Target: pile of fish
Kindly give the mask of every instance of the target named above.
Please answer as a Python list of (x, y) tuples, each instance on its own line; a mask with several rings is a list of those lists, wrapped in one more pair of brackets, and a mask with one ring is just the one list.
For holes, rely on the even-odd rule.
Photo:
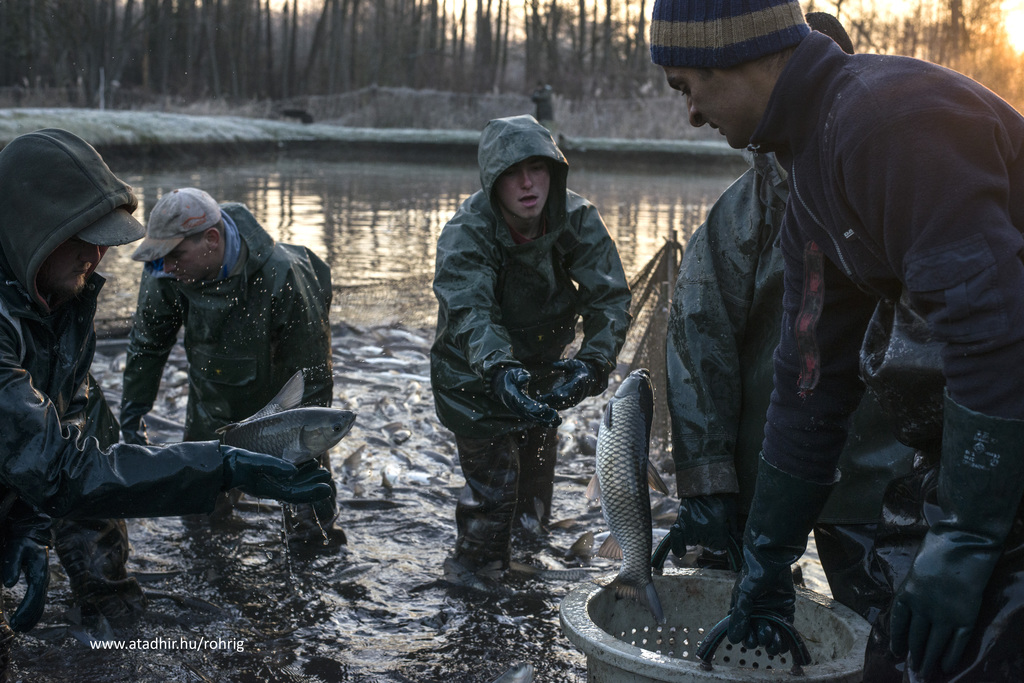
[[(435, 583), (456, 536), (454, 509), (463, 484), (452, 434), (439, 425), (431, 398), (429, 360), (432, 330), (395, 326), (359, 328), (337, 323), (332, 336), (335, 417), (359, 416), (322, 439), (341, 438), (329, 450), (338, 491), (339, 519), (350, 540), (345, 550), (311, 558), (294, 557), (280, 541), (283, 532), (275, 501), (241, 501), (230, 524), (220, 529), (196, 528), (177, 518), (128, 520), (133, 548), (129, 566), (151, 595), (161, 594), (141, 621), (125, 629), (125, 639), (146, 633), (192, 638), (197, 630), (248, 643), (244, 652), (94, 651), (85, 643), (89, 638), (109, 639), (108, 629), (68, 625), (65, 613), (74, 608), (67, 581), (54, 561), (49, 603), (41, 625), (15, 642), (19, 679), (48, 683), (69, 680), (133, 683), (168, 680), (266, 680), (497, 681), (505, 682), (584, 680), (586, 658), (563, 636), (558, 617), (559, 599), (576, 585), (622, 569), (610, 592), (632, 583), (646, 599), (648, 549), (676, 518), (678, 502), (641, 484), (660, 470), (669, 479), (673, 472), (670, 454), (657, 452), (657, 439), (646, 440), (650, 424), (649, 379), (619, 368), (605, 394), (588, 398), (562, 415), (551, 522), (525, 524), (517, 531), (513, 559), (525, 568), (502, 582), (508, 592), (492, 595), (461, 595)], [(154, 444), (181, 440), (188, 393), (188, 362), (180, 343), (172, 349), (147, 426)], [(114, 410), (120, 403), (125, 357), (125, 339), (101, 340), (92, 370)], [(239, 438), (266, 418), (283, 419), (296, 409), (281, 395), (265, 409), (224, 431), (225, 440)], [(587, 503), (584, 492), (591, 479), (605, 509)], [(204, 610), (191, 606), (198, 600), (218, 607)], [(624, 553), (618, 559), (606, 558), (619, 545)], [(656, 469), (647, 462), (647, 448), (660, 465)], [(323, 447), (324, 441), (304, 447), (309, 453)]]

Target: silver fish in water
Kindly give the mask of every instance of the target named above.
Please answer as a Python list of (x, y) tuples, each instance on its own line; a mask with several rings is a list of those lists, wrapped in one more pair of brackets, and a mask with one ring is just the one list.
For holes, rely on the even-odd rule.
[(490, 683), (531, 683), (534, 679), (534, 667), (528, 663), (520, 663), (513, 666), (498, 677), (492, 680)]
[(604, 590), (613, 590), (617, 597), (629, 597), (648, 607), (658, 623), (664, 622), (662, 607), (653, 583), (650, 562), (652, 547), (652, 517), (648, 481), (649, 443), (653, 412), (653, 391), (648, 371), (641, 369), (632, 372), (620, 385), (607, 405), (598, 433), (596, 456), (596, 473), (601, 492), (602, 512), (606, 522), (622, 549), (623, 561), (617, 577)]
[(350, 411), (318, 406), (298, 407), (305, 389), (301, 371), (296, 373), (264, 408), (245, 420), (227, 425), (217, 430), (223, 444), (276, 456), (297, 465), (317, 457), (332, 447), (348, 434), (355, 420), (355, 414)]

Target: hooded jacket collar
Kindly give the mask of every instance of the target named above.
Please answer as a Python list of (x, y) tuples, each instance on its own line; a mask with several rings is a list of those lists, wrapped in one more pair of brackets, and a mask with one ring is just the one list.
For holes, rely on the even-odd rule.
[(499, 218), (503, 215), (494, 196), (494, 186), (499, 176), (511, 166), (532, 157), (543, 157), (551, 161), (551, 179), (546, 208), (549, 230), (555, 230), (566, 222), (566, 186), (568, 163), (549, 132), (529, 114), (492, 120), (488, 123), (481, 135), (478, 151), (478, 159), (482, 188), (490, 203), (492, 213)]

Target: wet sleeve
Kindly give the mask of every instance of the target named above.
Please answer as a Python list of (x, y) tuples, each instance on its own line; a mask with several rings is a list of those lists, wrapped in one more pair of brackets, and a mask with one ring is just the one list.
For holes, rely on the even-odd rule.
[(0, 484), (16, 492), (25, 502), (44, 513), (54, 516), (101, 517), (128, 517), (178, 515), (210, 511), (224, 483), (223, 461), (217, 442), (191, 442), (162, 449), (118, 444), (104, 451), (95, 438), (82, 436), (76, 427), (62, 427), (58, 411), (46, 396), (34, 387), (31, 375), (20, 363), (15, 342), (6, 334), (0, 334), (0, 401), (4, 422), (0, 434)]
[(175, 343), (183, 321), (183, 304), (175, 295), (175, 285), (169, 280), (151, 277), (147, 272), (142, 273), (137, 306), (129, 335), (123, 386), (122, 404), (130, 402), (151, 406), (156, 399), (165, 363)]
[(576, 358), (593, 362), (609, 374), (615, 368), (617, 356), (623, 345), (630, 322), (629, 312), (631, 296), (618, 253), (597, 208), (587, 202), (577, 217), (581, 241), (574, 250), (569, 274), (579, 286), (579, 312), (582, 318), (584, 338)]
[(85, 437), (95, 437), (104, 448), (118, 441), (120, 426), (107, 401), (101, 386), (91, 373), (86, 373), (85, 379), (79, 384), (79, 389), (69, 407), (64, 413), (62, 422), (66, 425), (77, 427)]
[(86, 414), (90, 400), (93, 396), (94, 391), (100, 391), (94, 380), (87, 371), (84, 375), (75, 378), (78, 389), (63, 414), (63, 422), (74, 425), (84, 430), (86, 426)]
[(500, 365), (520, 365), (513, 355), (511, 337), (501, 323), (502, 313), (495, 294), (501, 262), (500, 248), (493, 241), (493, 229), (488, 225), (460, 222), (458, 213), (443, 230), (438, 242), (433, 289), (439, 305), (439, 319), (444, 321), (446, 336), (476, 374), (487, 382)]
[[(803, 242), (797, 231), (784, 230), (785, 276), (781, 338), (774, 357), (774, 389), (768, 414), (763, 451), (766, 460), (789, 474), (818, 483), (831, 483), (835, 480), (837, 464), (849, 430), (850, 418), (865, 390), (859, 375), (859, 353), (865, 330), (876, 305), (876, 299), (861, 291), (827, 258), (808, 257), (817, 247)], [(817, 276), (808, 276), (805, 261), (818, 262), (822, 287), (821, 314), (812, 324), (808, 324), (804, 288)]]
[(743, 403), (741, 345), (753, 299), (761, 250), (762, 207), (757, 195), (755, 172), (749, 171), (723, 194), (709, 213), (707, 220), (692, 236), (686, 246), (674, 292), (668, 327), (666, 358), (668, 381), (667, 401), (672, 425), (673, 454), (680, 497), (738, 492), (735, 456)]

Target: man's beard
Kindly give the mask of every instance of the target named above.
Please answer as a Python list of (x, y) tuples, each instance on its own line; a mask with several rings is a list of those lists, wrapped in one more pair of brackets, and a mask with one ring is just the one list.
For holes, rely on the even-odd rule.
[(64, 284), (63, 282), (51, 287), (49, 291), (43, 294), (44, 298), (51, 310), (55, 310), (70, 302), (79, 298), (85, 290), (88, 273), (82, 273), (76, 280), (74, 284)]

